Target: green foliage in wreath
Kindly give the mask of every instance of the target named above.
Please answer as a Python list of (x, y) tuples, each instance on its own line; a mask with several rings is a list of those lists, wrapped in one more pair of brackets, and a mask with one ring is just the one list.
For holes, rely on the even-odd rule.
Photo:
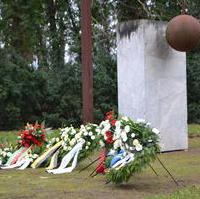
[[(160, 150), (158, 143), (159, 143), (159, 131), (155, 128), (151, 128), (149, 123), (145, 123), (145, 121), (140, 119), (135, 122), (130, 119), (126, 117), (120, 117), (115, 121), (115, 125), (111, 127), (112, 129), (113, 147), (110, 151), (113, 156), (107, 156), (105, 163), (106, 167), (110, 166), (106, 175), (109, 180), (115, 183), (127, 182), (134, 173), (141, 172), (143, 168), (147, 167), (156, 157), (156, 155)], [(129, 156), (133, 158), (129, 161), (125, 162), (116, 166), (110, 165), (113, 158), (117, 155), (119, 155), (119, 151), (125, 152), (121, 156), (121, 160), (122, 160)], [(112, 122), (112, 119), (109, 121)]]

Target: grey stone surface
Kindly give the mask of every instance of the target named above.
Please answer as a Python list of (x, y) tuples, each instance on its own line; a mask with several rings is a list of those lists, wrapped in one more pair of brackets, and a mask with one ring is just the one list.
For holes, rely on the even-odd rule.
[(158, 128), (161, 132), (161, 146), (163, 151), (167, 151), (187, 149), (188, 147), (187, 122), (187, 107), (186, 84), (186, 53), (175, 51), (167, 44), (165, 37), (166, 23), (162, 22), (145, 20), (136, 20), (119, 24), (117, 38), (117, 49), (118, 53), (117, 57), (118, 67), (118, 100), (119, 112), (123, 115), (127, 115), (133, 119), (142, 118), (151, 123), (153, 127)]

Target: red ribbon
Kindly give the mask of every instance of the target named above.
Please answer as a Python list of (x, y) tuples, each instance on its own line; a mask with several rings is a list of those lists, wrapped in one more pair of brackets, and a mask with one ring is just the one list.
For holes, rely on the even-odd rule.
[(18, 154), (13, 158), (10, 164), (11, 165), (15, 164), (22, 154), (26, 152), (27, 150), (27, 148), (24, 149)]
[(100, 173), (105, 174), (106, 171), (104, 170), (106, 169), (104, 165), (104, 164), (106, 157), (106, 152), (107, 154), (106, 149), (103, 149), (100, 155), (99, 163), (96, 169), (96, 173)]

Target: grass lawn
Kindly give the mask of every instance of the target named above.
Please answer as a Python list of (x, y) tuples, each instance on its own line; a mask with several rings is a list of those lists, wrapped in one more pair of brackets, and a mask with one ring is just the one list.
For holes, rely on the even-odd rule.
[[(54, 198), (59, 199), (120, 199), (200, 199), (200, 137), (196, 137), (200, 132), (200, 127), (195, 125), (190, 125), (189, 130), (193, 138), (189, 138), (189, 151), (184, 151), (159, 154), (159, 157), (179, 182), (179, 186), (176, 186), (174, 183), (156, 160), (152, 165), (159, 174), (158, 178), (150, 168), (146, 168), (142, 173), (133, 176), (127, 184), (115, 185), (111, 183), (106, 185), (104, 176), (99, 175), (94, 178), (88, 177), (90, 172), (94, 169), (96, 165), (92, 166), (79, 174), (80, 169), (90, 162), (88, 159), (83, 162), (81, 162), (76, 170), (70, 174), (55, 175), (47, 174), (44, 168), (35, 169), (27, 169), (23, 171), (10, 170), (8, 171), (0, 170), (0, 199), (50, 199)], [(0, 142), (10, 142), (10, 140), (14, 142), (16, 137), (13, 139), (13, 132), (9, 133), (5, 132), (0, 134)], [(98, 154), (95, 154), (92, 159), (96, 158)]]

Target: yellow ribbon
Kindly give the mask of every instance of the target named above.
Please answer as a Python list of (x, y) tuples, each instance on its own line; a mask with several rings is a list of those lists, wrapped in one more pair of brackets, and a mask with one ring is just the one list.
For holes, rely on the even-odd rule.
[(32, 168), (36, 168), (38, 167), (48, 158), (62, 145), (63, 141), (61, 141), (57, 143), (47, 151), (39, 157), (33, 162), (31, 166)]

